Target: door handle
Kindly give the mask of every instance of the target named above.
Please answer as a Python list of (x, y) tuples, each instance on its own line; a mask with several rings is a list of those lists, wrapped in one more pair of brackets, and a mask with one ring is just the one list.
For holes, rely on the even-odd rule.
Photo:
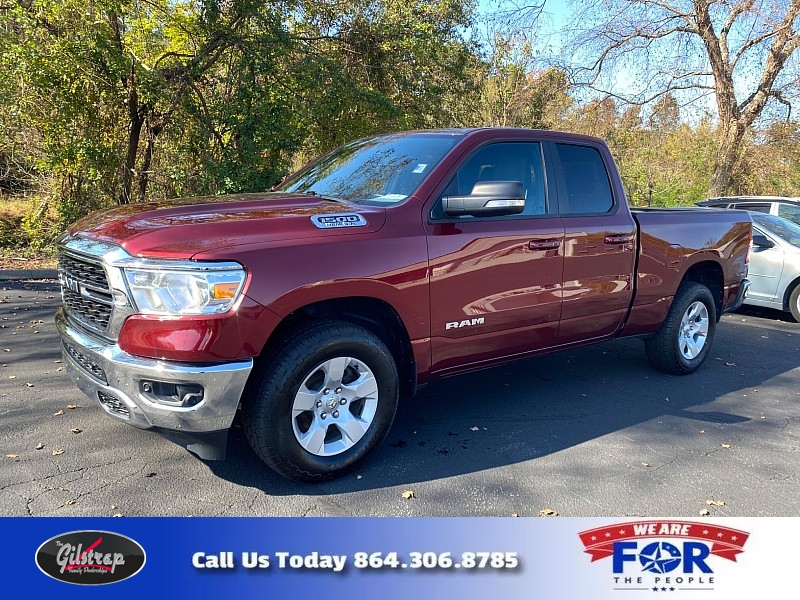
[(604, 244), (627, 244), (633, 242), (633, 235), (629, 234), (613, 234), (609, 235), (606, 235), (604, 239)]
[(545, 240), (540, 240), (530, 241), (528, 245), (530, 250), (552, 250), (560, 248), (560, 240), (554, 239), (547, 239)]

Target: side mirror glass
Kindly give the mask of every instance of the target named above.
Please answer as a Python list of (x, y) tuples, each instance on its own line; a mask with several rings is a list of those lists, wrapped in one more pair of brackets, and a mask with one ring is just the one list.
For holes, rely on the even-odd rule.
[(776, 245), (763, 234), (754, 232), (753, 235), (753, 239), (752, 243), (753, 247), (762, 248), (766, 249), (771, 248)]

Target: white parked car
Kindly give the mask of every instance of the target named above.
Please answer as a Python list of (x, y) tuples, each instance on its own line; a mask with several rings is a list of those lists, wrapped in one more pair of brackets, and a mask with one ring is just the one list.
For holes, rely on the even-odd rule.
[(717, 197), (696, 203), (700, 206), (740, 209), (779, 216), (800, 225), (800, 198), (772, 196), (729, 196), (727, 197)]
[(753, 241), (748, 278), (752, 281), (749, 293), (745, 300), (745, 304), (762, 306), (790, 312), (796, 321), (800, 322), (800, 226), (778, 216), (750, 211), (753, 222)]

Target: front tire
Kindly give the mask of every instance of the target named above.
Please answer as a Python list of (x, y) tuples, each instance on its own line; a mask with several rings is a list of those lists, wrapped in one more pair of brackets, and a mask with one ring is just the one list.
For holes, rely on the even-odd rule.
[(364, 328), (345, 322), (321, 321), (303, 325), (281, 340), (280, 344), (266, 354), (259, 372), (247, 391), (243, 406), (243, 425), (250, 444), (261, 460), (279, 474), (297, 481), (320, 481), (339, 477), (355, 469), (386, 436), (396, 413), (399, 391), (397, 368), (390, 352), (378, 337)]
[(795, 286), (790, 295), (789, 302), (789, 309), (792, 315), (797, 322), (800, 323), (800, 284)]
[(647, 356), (652, 365), (662, 371), (672, 374), (684, 375), (695, 371), (705, 360), (712, 344), (716, 327), (716, 306), (712, 295), (708, 288), (701, 284), (692, 282), (683, 282), (679, 287), (664, 322), (656, 333), (645, 341), (645, 348)]

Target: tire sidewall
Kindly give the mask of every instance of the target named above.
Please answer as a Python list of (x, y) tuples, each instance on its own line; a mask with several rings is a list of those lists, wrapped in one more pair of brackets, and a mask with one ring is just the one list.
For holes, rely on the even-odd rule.
[[(266, 390), (272, 397), (274, 422), (266, 424), (270, 431), (265, 432), (288, 462), (301, 472), (306, 472), (315, 477), (337, 477), (356, 467), (369, 452), (384, 438), (392, 423), (398, 402), (398, 379), (395, 365), (388, 351), (369, 339), (347, 339), (334, 337), (328, 340), (324, 345), (308, 349), (305, 359), (298, 363), (284, 382), (273, 382), (273, 392)], [(328, 360), (344, 356), (355, 358), (367, 365), (375, 377), (378, 388), (378, 405), (373, 421), (361, 439), (349, 449), (332, 456), (316, 456), (304, 449), (294, 434), (292, 419), (292, 408), (295, 397), (301, 385), (316, 367)]]

